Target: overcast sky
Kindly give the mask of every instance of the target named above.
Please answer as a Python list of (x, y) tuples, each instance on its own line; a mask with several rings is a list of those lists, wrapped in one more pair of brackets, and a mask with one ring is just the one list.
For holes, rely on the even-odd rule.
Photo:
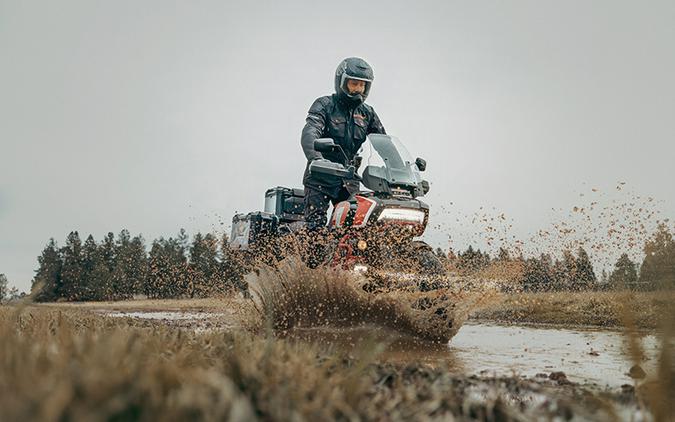
[(662, 214), (675, 217), (675, 43), (675, 1), (662, 1), (371, 1), (367, 2), (187, 1), (0, 1), (0, 271), (22, 290), (28, 290), (40, 251), (51, 236), (61, 244), (71, 229), (101, 239), (106, 232), (125, 228), (148, 239), (175, 234), (183, 226), (193, 235), (196, 231), (227, 231), (234, 212), (261, 209), (264, 190), (274, 185), (300, 186), (305, 161), (298, 141), (308, 108), (316, 97), (332, 93), (335, 67), (346, 56), (361, 56), (373, 66), (376, 77), (368, 102), (375, 107), (388, 132), (399, 136), (414, 156), (426, 157), (432, 189), (427, 199), (434, 210), (429, 239), (437, 246), (447, 246), (447, 237), (456, 239), (453, 247), (465, 247), (472, 230), (456, 221), (484, 207), (509, 216), (519, 237), (551, 224), (551, 209), (571, 209), (586, 190), (613, 191), (620, 180), (638, 194), (656, 198)]

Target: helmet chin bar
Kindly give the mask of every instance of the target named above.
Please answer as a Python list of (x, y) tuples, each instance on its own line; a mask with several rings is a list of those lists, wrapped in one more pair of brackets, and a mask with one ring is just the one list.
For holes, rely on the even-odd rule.
[(361, 94), (356, 94), (350, 95), (343, 90), (342, 89), (340, 94), (342, 98), (342, 102), (343, 101), (348, 104), (352, 107), (356, 107), (360, 105), (365, 102), (365, 97)]
[(343, 88), (342, 90), (346, 97), (353, 100), (359, 100), (364, 101), (365, 99), (363, 93), (359, 93), (359, 92), (352, 94), (349, 93), (347, 89)]

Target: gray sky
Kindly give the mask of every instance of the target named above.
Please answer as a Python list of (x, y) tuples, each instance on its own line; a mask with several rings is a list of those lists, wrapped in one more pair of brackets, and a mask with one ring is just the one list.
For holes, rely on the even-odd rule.
[(426, 157), (432, 189), (427, 199), (435, 211), (429, 237), (435, 245), (446, 246), (449, 235), (457, 248), (472, 240), (473, 227), (457, 223), (482, 207), (508, 215), (521, 238), (552, 223), (551, 208), (567, 210), (581, 202), (579, 196), (592, 188), (612, 193), (618, 181), (625, 181), (636, 194), (657, 198), (658, 207), (665, 216), (675, 216), (675, 141), (675, 1), (463, 1), (371, 2), (77, 1), (0, 0), (0, 271), (22, 290), (28, 290), (40, 251), (51, 236), (61, 243), (71, 229), (100, 238), (107, 232), (126, 228), (151, 240), (184, 227), (190, 232), (228, 229), (233, 212), (261, 209), (264, 189), (276, 185), (299, 186), (305, 161), (298, 142), (308, 107), (316, 97), (332, 93), (334, 68), (345, 56), (362, 56), (374, 67), (376, 78), (368, 102), (375, 107), (389, 133), (399, 136), (414, 155)]

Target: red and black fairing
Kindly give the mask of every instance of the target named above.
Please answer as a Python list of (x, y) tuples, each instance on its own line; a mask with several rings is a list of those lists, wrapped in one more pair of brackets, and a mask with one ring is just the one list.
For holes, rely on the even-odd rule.
[[(371, 193), (362, 192), (345, 201), (338, 203), (334, 208), (329, 222), (329, 226), (337, 236), (337, 243), (332, 261), (335, 266), (339, 265), (347, 269), (353, 269), (355, 265), (360, 264), (368, 266), (379, 263), (385, 258), (382, 253), (384, 249), (409, 244), (414, 237), (422, 235), (427, 225), (429, 213), (429, 205), (417, 199), (392, 197), (388, 198), (379, 197)], [(380, 216), (384, 209), (394, 209), (417, 210), (423, 212), (424, 216), (422, 223), (395, 219), (379, 220)]]

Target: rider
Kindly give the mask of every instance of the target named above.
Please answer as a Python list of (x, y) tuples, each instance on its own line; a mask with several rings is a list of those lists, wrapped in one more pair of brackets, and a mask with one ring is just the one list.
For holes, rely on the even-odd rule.
[(314, 232), (318, 231), (326, 225), (329, 202), (335, 204), (348, 198), (349, 194), (340, 180), (310, 174), (309, 167), (311, 161), (322, 158), (345, 164), (342, 154), (322, 154), (314, 149), (314, 140), (321, 138), (332, 138), (334, 142), (342, 147), (348, 159), (352, 160), (365, 140), (367, 135), (373, 133), (385, 134), (385, 130), (373, 108), (364, 102), (368, 95), (374, 78), (372, 68), (365, 60), (355, 57), (344, 59), (339, 65), (335, 74), (335, 94), (318, 98), (310, 107), (301, 138), (301, 144), (307, 159), (307, 164), (303, 178), (304, 190), (304, 212), (307, 230)]

